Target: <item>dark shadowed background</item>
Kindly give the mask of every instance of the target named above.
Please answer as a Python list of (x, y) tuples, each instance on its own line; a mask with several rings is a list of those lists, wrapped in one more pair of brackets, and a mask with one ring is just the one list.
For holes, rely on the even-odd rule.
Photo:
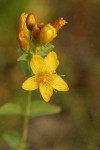
[[(55, 46), (55, 51), (57, 52), (60, 63), (58, 70), (58, 74), (67, 75), (63, 78), (67, 81), (70, 89), (68, 93), (54, 93), (51, 102), (60, 105), (62, 108), (62, 112), (57, 115), (45, 116), (36, 118), (31, 120), (29, 128), (28, 142), (30, 150), (100, 150), (100, 54), (100, 1), (98, 0), (42, 0), (22, 0), (18, 1), (10, 0), (0, 0), (0, 104), (1, 106), (5, 103), (9, 101), (24, 101), (24, 93), (22, 89), (21, 90), (21, 85), (25, 78), (21, 69), (20, 65), (17, 61), (18, 56), (17, 51), (19, 45), (17, 40), (18, 26), (18, 20), (22, 11), (27, 13), (32, 12), (37, 16), (39, 22), (54, 22), (58, 17), (62, 17), (68, 21), (68, 24), (61, 29), (58, 33), (58, 37), (52, 42)], [(22, 121), (17, 117), (0, 117), (0, 150), (10, 150), (9, 145), (2, 139), (2, 135), (5, 131), (14, 130), (22, 131)], [(41, 99), (42, 100), (38, 92), (33, 92), (33, 98)]]

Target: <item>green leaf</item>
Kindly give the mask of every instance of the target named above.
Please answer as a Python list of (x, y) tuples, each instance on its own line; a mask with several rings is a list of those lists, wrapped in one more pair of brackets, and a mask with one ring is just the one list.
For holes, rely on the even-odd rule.
[(49, 52), (54, 49), (54, 45), (50, 44), (46, 44), (48, 45), (44, 45), (38, 46), (36, 48), (36, 53), (41, 56), (44, 56)]
[(23, 54), (16, 60), (19, 61), (27, 61), (27, 54)]
[[(28, 61), (23, 60), (25, 61), (20, 61), (20, 63), (24, 72), (25, 76), (27, 76), (27, 77), (31, 75), (31, 70), (29, 65), (29, 61), (27, 60)], [(28, 53), (27, 55), (25, 52), (24, 53), (20, 47), (18, 50), (19, 58), (17, 59), (22, 59), (24, 57), (22, 56), (27, 57), (28, 57)], [(25, 59), (26, 59), (26, 58), (25, 57)]]
[(19, 104), (11, 103), (6, 103), (8, 104), (4, 104), (1, 108), (0, 106), (0, 115), (20, 115), (22, 113), (22, 109), (20, 105)]
[(20, 136), (18, 132), (13, 131), (9, 131), (9, 132), (3, 134), (3, 138), (7, 143), (8, 144), (12, 147), (11, 148), (15, 149), (16, 148), (17, 148), (20, 142), (21, 137)]
[(31, 107), (30, 116), (31, 118), (43, 115), (47, 115), (59, 113), (61, 110), (62, 109), (58, 106), (48, 103), (41, 101), (34, 101), (33, 103), (32, 101)]

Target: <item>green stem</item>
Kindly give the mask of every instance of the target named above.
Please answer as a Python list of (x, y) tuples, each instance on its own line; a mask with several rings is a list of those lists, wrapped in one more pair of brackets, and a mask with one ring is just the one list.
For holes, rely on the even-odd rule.
[(27, 101), (26, 106), (25, 115), (23, 127), (22, 137), (18, 148), (17, 150), (25, 150), (27, 137), (28, 133), (28, 129), (29, 119), (30, 112), (31, 98), (31, 92), (29, 92)]

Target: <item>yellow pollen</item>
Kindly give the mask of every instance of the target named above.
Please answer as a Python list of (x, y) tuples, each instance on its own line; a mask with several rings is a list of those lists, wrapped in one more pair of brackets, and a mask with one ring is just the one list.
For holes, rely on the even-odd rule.
[(42, 84), (50, 83), (52, 79), (52, 77), (50, 73), (45, 72), (41, 72), (40, 74), (39, 72), (38, 79), (39, 83), (44, 83)]

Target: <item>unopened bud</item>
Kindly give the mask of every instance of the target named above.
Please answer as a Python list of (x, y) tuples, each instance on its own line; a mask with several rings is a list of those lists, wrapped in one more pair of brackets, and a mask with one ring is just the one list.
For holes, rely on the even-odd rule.
[(22, 13), (19, 20), (19, 26), (20, 32), (22, 29), (23, 31), (25, 27), (26, 29), (26, 19), (28, 15), (29, 14), (23, 13)]
[(39, 41), (39, 37), (41, 29), (44, 27), (44, 23), (37, 23), (39, 24), (36, 23), (33, 28), (33, 35), (34, 41), (35, 39), (38, 43)]
[(21, 47), (23, 51), (28, 52), (30, 47), (29, 46), (28, 38), (24, 32), (22, 31), (21, 31), (18, 36), (18, 40)]
[(68, 23), (67, 22), (67, 21), (62, 18), (58, 18), (53, 24), (53, 26), (57, 31), (63, 26)]
[(33, 37), (37, 42), (39, 38), (40, 29), (36, 23), (33, 28)]
[(57, 36), (57, 32), (55, 28), (50, 24), (48, 24), (44, 26), (41, 30), (39, 35), (39, 39), (40, 43), (44, 44), (48, 44), (49, 43)]
[(30, 13), (27, 17), (26, 22), (27, 28), (30, 30), (32, 30), (34, 25), (35, 25), (36, 21), (36, 18), (34, 14), (32, 13)]
[(44, 23), (38, 23), (37, 25), (40, 30), (45, 26)]
[(19, 20), (19, 32), (23, 31), (26, 36), (29, 37), (30, 33), (30, 32), (27, 28), (26, 23), (26, 19), (28, 15), (29, 14), (23, 13), (22, 13)]

